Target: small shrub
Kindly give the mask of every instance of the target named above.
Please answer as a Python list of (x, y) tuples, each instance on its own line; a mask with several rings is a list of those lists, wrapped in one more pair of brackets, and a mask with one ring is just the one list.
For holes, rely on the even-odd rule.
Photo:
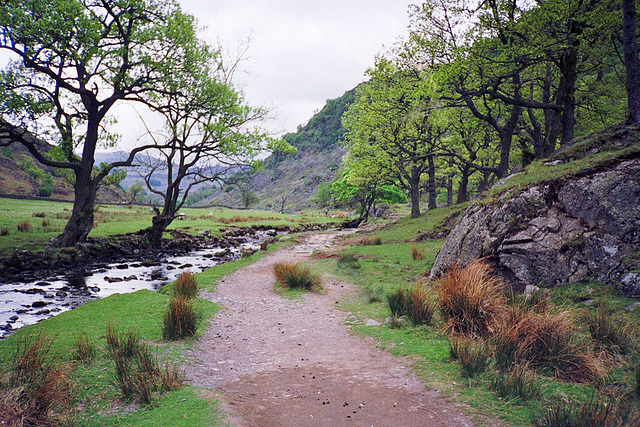
[(338, 259), (337, 266), (342, 269), (360, 269), (361, 266), (357, 257), (351, 254), (341, 254)]
[(569, 427), (578, 426), (593, 427), (636, 426), (640, 425), (640, 415), (635, 402), (630, 401), (624, 397), (620, 398), (613, 395), (607, 397), (599, 394), (581, 404), (577, 404), (573, 402), (560, 401), (544, 412), (538, 419), (534, 421), (534, 425), (538, 427)]
[(380, 237), (374, 236), (376, 237), (367, 237), (360, 240), (360, 243), (365, 246), (370, 245), (382, 245), (382, 242)]
[(464, 268), (454, 265), (451, 271), (441, 278), (438, 289), (438, 296), (441, 313), (446, 322), (446, 327), (451, 331), (457, 333), (485, 336), (494, 331), (504, 312), (505, 298), (503, 294), (503, 286), (493, 272), (491, 268), (485, 261), (477, 260), (472, 262)]
[(0, 227), (0, 236), (8, 236), (10, 234), (9, 227), (5, 226), (1, 226), (3, 227)]
[(90, 364), (93, 358), (95, 351), (95, 342), (91, 339), (89, 337), (87, 333), (83, 331), (77, 335), (73, 351), (75, 359), (83, 362), (87, 364)]
[(491, 354), (489, 346), (483, 340), (473, 340), (469, 338), (455, 336), (452, 337), (453, 343), (450, 343), (450, 354), (454, 360), (458, 360), (461, 368), (461, 372), (464, 377), (471, 378), (484, 372), (489, 364)]
[(44, 218), (46, 217), (46, 213), (44, 212), (38, 212), (31, 215), (34, 217)]
[(194, 276), (189, 272), (183, 272), (177, 279), (174, 285), (174, 295), (181, 298), (188, 299), (195, 298), (198, 293), (198, 284)]
[(43, 219), (42, 222), (42, 228), (45, 229), (49, 227), (50, 226), (50, 222), (46, 219)]
[(177, 296), (174, 296), (170, 301), (163, 319), (163, 339), (169, 341), (178, 340), (194, 336), (198, 326), (203, 316), (195, 310), (193, 302)]
[(512, 369), (505, 372), (500, 372), (492, 379), (489, 387), (497, 393), (500, 397), (507, 398), (520, 398), (526, 400), (537, 398), (540, 394), (540, 386), (536, 381), (536, 377), (535, 373), (529, 370), (526, 364), (512, 366)]
[(412, 243), (411, 247), (411, 251), (412, 259), (418, 261), (422, 261), (424, 258), (424, 252), (414, 243)]
[(631, 325), (627, 322), (621, 322), (613, 319), (607, 310), (604, 301), (598, 305), (596, 313), (587, 315), (585, 320), (589, 328), (590, 333), (594, 341), (598, 347), (604, 348), (612, 352), (626, 354), (631, 344)]
[(31, 225), (29, 221), (23, 221), (17, 225), (17, 228), (19, 232), (29, 232), (31, 229)]
[(321, 289), (321, 283), (320, 276), (312, 272), (312, 270), (308, 267), (298, 264), (282, 262), (273, 264), (273, 270), (277, 283), (284, 288), (311, 290), (316, 290)]

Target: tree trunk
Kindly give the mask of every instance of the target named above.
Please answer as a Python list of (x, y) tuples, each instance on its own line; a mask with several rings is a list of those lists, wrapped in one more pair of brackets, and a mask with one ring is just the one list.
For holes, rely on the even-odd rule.
[(411, 171), (411, 175), (409, 178), (409, 191), (411, 207), (411, 218), (418, 218), (420, 215), (420, 174), (417, 167), (414, 166)]
[(156, 210), (156, 215), (152, 219), (152, 225), (147, 231), (147, 235), (148, 235), (151, 246), (157, 248), (161, 247), (162, 243), (162, 236), (164, 232), (174, 219), (174, 215), (169, 215), (165, 213), (160, 213)]
[(52, 244), (57, 247), (70, 247), (85, 240), (93, 227), (94, 217), (94, 208), (97, 189), (97, 185), (91, 178), (91, 171), (81, 170), (76, 173), (75, 193), (73, 209), (70, 219), (68, 221), (62, 234), (55, 238)]
[(623, 39), (624, 57), (626, 72), (626, 87), (628, 102), (628, 109), (627, 124), (640, 125), (640, 60), (638, 56), (638, 49), (636, 39), (636, 33), (635, 29), (636, 23), (635, 0), (622, 0), (623, 22)]
[(428, 188), (427, 186), (428, 193), (428, 209), (433, 209), (437, 208), (436, 178), (436, 170), (434, 160), (432, 155), (428, 155)]
[(466, 163), (461, 172), (461, 176), (458, 188), (457, 199), (457, 204), (463, 203), (468, 201), (468, 184), (470, 173), (469, 174), (471, 167)]

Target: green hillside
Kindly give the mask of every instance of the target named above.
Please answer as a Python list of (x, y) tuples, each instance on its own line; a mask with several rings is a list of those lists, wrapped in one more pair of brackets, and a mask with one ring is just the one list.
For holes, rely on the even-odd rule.
[(236, 175), (237, 184), (214, 190), (209, 190), (210, 196), (199, 201), (197, 205), (223, 205), (235, 207), (244, 207), (247, 192), (256, 196), (250, 206), (270, 209), (281, 210), (283, 206), (285, 211), (296, 210), (314, 206), (313, 199), (320, 184), (332, 182), (341, 166), (345, 150), (340, 142), (346, 132), (342, 126), (342, 116), (354, 99), (355, 88), (336, 99), (328, 100), (323, 109), (313, 116), (305, 126), (300, 126), (296, 132), (287, 134), (282, 138), (297, 149), (297, 153), (288, 155), (284, 154), (269, 156), (263, 163), (263, 168), (258, 172), (240, 175)]

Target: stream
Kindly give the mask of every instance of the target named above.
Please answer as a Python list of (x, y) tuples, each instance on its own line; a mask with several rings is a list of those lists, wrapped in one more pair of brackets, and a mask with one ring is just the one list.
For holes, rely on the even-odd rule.
[(83, 273), (67, 276), (59, 276), (32, 282), (22, 282), (0, 283), (0, 339), (23, 326), (33, 324), (79, 306), (91, 300), (104, 298), (117, 293), (129, 293), (144, 289), (156, 291), (162, 286), (173, 281), (184, 272), (199, 273), (221, 263), (235, 261), (242, 256), (243, 251), (257, 251), (264, 240), (270, 236), (265, 232), (256, 232), (255, 236), (248, 237), (239, 246), (230, 248), (216, 247), (202, 248), (181, 256), (167, 256), (159, 262), (138, 260), (130, 260), (107, 264), (88, 266)]

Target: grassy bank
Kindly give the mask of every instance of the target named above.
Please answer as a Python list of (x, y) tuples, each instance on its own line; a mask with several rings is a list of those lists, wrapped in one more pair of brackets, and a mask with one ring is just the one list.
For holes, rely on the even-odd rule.
[[(183, 363), (184, 348), (190, 346), (192, 342), (165, 343), (161, 341), (163, 315), (169, 300), (167, 295), (144, 290), (129, 294), (117, 294), (102, 300), (96, 300), (37, 324), (22, 328), (7, 339), (0, 341), (0, 364), (3, 368), (3, 377), (6, 381), (17, 348), (33, 337), (43, 337), (48, 348), (47, 363), (63, 366), (71, 386), (69, 404), (74, 414), (72, 421), (78, 425), (196, 425), (218, 425), (221, 416), (216, 404), (205, 392), (193, 387), (185, 387), (155, 395), (152, 405), (139, 405), (134, 402), (124, 402), (117, 384), (113, 360), (107, 349), (106, 338), (107, 324), (122, 333), (131, 332), (148, 344), (163, 366), (167, 362), (171, 366)], [(90, 363), (78, 361), (75, 354), (80, 333), (85, 333), (95, 352)], [(214, 315), (218, 308), (212, 303), (199, 298), (197, 307), (205, 319)], [(2, 381), (3, 386), (7, 388), (7, 383)]]
[[(492, 418), (499, 417), (511, 425), (529, 425), (536, 420), (540, 420), (544, 409), (565, 406), (576, 409), (584, 404), (594, 406), (594, 401), (598, 396), (601, 406), (611, 396), (619, 397), (625, 394), (638, 404), (639, 367), (637, 333), (640, 327), (640, 308), (625, 310), (636, 301), (621, 296), (610, 286), (598, 283), (568, 284), (549, 291), (546, 312), (550, 318), (561, 313), (570, 319), (576, 344), (589, 349), (607, 371), (601, 380), (579, 383), (560, 379), (550, 371), (536, 371), (534, 380), (535, 398), (506, 396), (495, 388), (502, 374), (495, 364), (495, 354), (491, 343), (487, 347), (487, 366), (484, 372), (469, 377), (461, 367), (461, 363), (452, 356), (451, 348), (452, 336), (446, 331), (445, 321), (439, 309), (435, 308), (431, 326), (413, 326), (405, 321), (401, 325), (384, 322), (393, 315), (386, 297), (402, 287), (408, 289), (421, 282), (427, 287), (431, 303), (437, 302), (437, 294), (426, 276), (444, 240), (410, 241), (421, 235), (445, 228), (446, 218), (460, 208), (445, 208), (425, 213), (417, 219), (404, 218), (370, 234), (351, 238), (338, 258), (323, 259), (315, 262), (317, 269), (359, 286), (361, 295), (342, 301), (342, 308), (356, 315), (362, 323), (354, 326), (356, 333), (373, 337), (379, 341), (381, 347), (396, 355), (409, 357), (413, 362), (415, 371), (429, 388), (441, 390), (444, 395), (469, 405), (473, 410)], [(605, 303), (605, 315), (612, 325), (629, 325), (627, 331), (631, 341), (625, 351), (610, 351), (591, 337), (587, 319), (597, 317), (599, 303)], [(382, 326), (363, 326), (367, 319), (376, 319)], [(477, 420), (481, 425), (485, 419), (480, 416)]]
[[(0, 256), (5, 255), (16, 249), (39, 251), (54, 237), (62, 232), (71, 214), (72, 204), (59, 202), (21, 200), (0, 198)], [(269, 227), (288, 226), (293, 228), (306, 223), (323, 223), (336, 221), (322, 214), (311, 212), (299, 215), (287, 215), (268, 211), (246, 210), (235, 210), (223, 208), (193, 209), (187, 208), (179, 211), (185, 215), (184, 219), (173, 221), (168, 230), (177, 230), (195, 235), (208, 229), (212, 236), (219, 236), (226, 229), (232, 226), (243, 227), (258, 224)], [(148, 206), (96, 205), (94, 225), (89, 237), (106, 237), (135, 232), (150, 226), (153, 214)]]

